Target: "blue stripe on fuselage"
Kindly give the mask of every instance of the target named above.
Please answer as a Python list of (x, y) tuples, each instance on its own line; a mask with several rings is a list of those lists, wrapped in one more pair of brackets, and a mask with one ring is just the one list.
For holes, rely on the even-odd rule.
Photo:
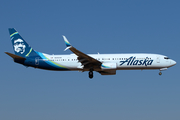
[(40, 64), (41, 65), (39, 66), (44, 68), (43, 64), (44, 66), (46, 62), (46, 64), (47, 64), (46, 67), (49, 67), (47, 65), (49, 65), (50, 70), (51, 69), (54, 68), (56, 70), (70, 70), (65, 67), (52, 61), (51, 61), (45, 56), (40, 52), (35, 52), (43, 59), (39, 60)]

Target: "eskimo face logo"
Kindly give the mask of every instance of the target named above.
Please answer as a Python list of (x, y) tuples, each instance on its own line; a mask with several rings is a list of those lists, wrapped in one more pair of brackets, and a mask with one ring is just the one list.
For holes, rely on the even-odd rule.
[(24, 43), (22, 39), (18, 39), (14, 41), (14, 49), (18, 54), (20, 52), (22, 55), (25, 51), (26, 45), (25, 47)]

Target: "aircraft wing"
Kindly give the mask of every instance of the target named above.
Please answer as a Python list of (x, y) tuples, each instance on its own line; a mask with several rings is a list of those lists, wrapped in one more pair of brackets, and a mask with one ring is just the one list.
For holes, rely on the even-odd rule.
[(86, 54), (78, 50), (72, 46), (71, 45), (65, 36), (63, 36), (63, 38), (66, 44), (67, 48), (66, 47), (65, 52), (68, 48), (69, 49), (75, 54), (79, 57), (76, 59), (80, 60), (78, 61), (82, 63), (82, 66), (83, 64), (85, 68), (88, 67), (94, 67), (92, 68), (96, 67), (100, 67), (102, 63), (101, 62)]

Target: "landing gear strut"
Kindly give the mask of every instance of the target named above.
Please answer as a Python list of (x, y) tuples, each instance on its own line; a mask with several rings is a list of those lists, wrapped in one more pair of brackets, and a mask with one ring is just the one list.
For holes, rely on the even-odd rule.
[(92, 79), (93, 77), (93, 69), (91, 68), (89, 72), (89, 78)]

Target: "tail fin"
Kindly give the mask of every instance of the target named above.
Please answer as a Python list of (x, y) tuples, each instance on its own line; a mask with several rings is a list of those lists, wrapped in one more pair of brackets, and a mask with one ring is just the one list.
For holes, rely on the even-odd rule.
[(34, 51), (30, 45), (28, 45), (28, 44), (20, 35), (14, 28), (9, 28), (9, 32), (11, 40), (15, 54), (16, 55), (23, 57), (35, 56), (37, 55), (35, 51)]

